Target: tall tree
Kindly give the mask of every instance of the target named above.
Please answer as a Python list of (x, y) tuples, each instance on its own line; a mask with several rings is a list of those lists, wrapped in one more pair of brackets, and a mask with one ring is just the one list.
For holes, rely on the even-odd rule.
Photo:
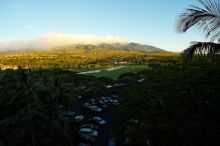
[(205, 38), (210, 39), (210, 42), (194, 42), (190, 47), (183, 51), (184, 56), (191, 59), (195, 54), (200, 55), (209, 55), (207, 56), (218, 54), (220, 53), (220, 5), (220, 1), (218, 0), (197, 0), (201, 3), (202, 7), (192, 6), (188, 8), (179, 16), (179, 20), (177, 22), (177, 31), (180, 32), (185, 32), (191, 28), (191, 27), (195, 26), (204, 33), (205, 37)]

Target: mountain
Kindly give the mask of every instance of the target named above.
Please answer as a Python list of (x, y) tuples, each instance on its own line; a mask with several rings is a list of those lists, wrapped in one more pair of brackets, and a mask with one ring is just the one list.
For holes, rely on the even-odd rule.
[(82, 44), (65, 45), (57, 47), (45, 48), (36, 48), (28, 49), (10, 50), (5, 50), (0, 52), (9, 53), (21, 53), (30, 52), (28, 53), (35, 52), (62, 52), (67, 53), (72, 52), (70, 53), (83, 52), (88, 52), (86, 53), (93, 52), (99, 52), (101, 53), (103, 51), (126, 51), (134, 51), (146, 53), (155, 52), (168, 52), (166, 51), (156, 47), (147, 45), (143, 45), (136, 43), (115, 43), (113, 44), (103, 43), (101, 44), (96, 45), (90, 44), (86, 45)]
[(147, 45), (143, 45), (136, 43), (125, 43), (123, 44), (117, 43), (115, 44), (103, 44), (99, 45), (100, 48), (109, 49), (117, 49), (129, 51), (136, 51), (151, 52), (163, 52), (166, 51), (159, 48), (152, 46)]
[(75, 52), (81, 51), (86, 52), (97, 51), (101, 52), (100, 51), (121, 50), (119, 51), (130, 51), (147, 52), (166, 52), (166, 51), (156, 47), (147, 45), (143, 45), (136, 43), (116, 43), (112, 44), (104, 43), (103, 44), (95, 45), (76, 45), (69, 45), (65, 46), (55, 47), (48, 49), (50, 51), (70, 51), (72, 52), (77, 51)]
[(139, 44), (137, 43), (131, 43), (127, 39), (111, 36), (105, 36), (83, 35), (75, 35), (63, 33), (53, 33), (51, 34), (47, 34), (40, 37), (24, 40), (15, 40), (3, 42), (0, 42), (0, 51), (9, 52), (28, 52), (45, 51), (58, 50), (63, 51), (67, 50), (78, 51), (93, 51), (100, 50), (98, 51), (105, 50), (116, 50), (131, 51), (152, 52), (163, 52), (164, 50), (158, 48), (153, 46)]

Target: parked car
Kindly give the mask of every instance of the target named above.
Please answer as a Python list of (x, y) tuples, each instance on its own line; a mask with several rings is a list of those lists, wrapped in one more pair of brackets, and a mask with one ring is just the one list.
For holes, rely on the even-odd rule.
[(91, 102), (91, 105), (96, 105), (98, 103), (94, 102)]
[(110, 101), (111, 100), (113, 99), (110, 97), (106, 97), (106, 99)]
[(94, 118), (93, 116), (93, 121), (100, 125), (105, 125), (106, 123), (107, 122), (100, 117), (96, 116)]
[(102, 109), (96, 106), (90, 106), (87, 108), (93, 111), (100, 112), (102, 111)]
[(78, 146), (92, 146), (90, 144), (80, 143), (79, 142)]
[(90, 143), (94, 143), (96, 141), (94, 137), (90, 135), (86, 134), (80, 134), (80, 138), (81, 137), (83, 141)]
[(90, 105), (89, 103), (86, 103), (82, 106), (87, 107), (91, 106)]
[(82, 115), (78, 115), (80, 116), (77, 116), (74, 118), (76, 122), (82, 122), (80, 121), (84, 120), (84, 116)]
[(98, 136), (98, 132), (97, 131), (90, 128), (81, 128), (79, 132), (79, 135), (90, 135), (94, 137)]
[(75, 116), (75, 112), (69, 111), (67, 113), (68, 116), (73, 117)]
[(113, 95), (110, 97), (117, 98), (120, 96), (118, 95)]
[(139, 79), (137, 80), (140, 84), (141, 83), (146, 79), (142, 78), (144, 79)]
[(89, 128), (94, 130), (98, 130), (99, 128), (99, 126), (92, 124), (85, 124), (80, 127), (81, 128)]
[(119, 106), (120, 103), (116, 100), (110, 100), (111, 104), (115, 106)]
[(134, 119), (130, 119), (130, 122), (134, 124), (138, 124), (140, 122), (138, 120)]
[(106, 100), (106, 97), (101, 97), (102, 100)]
[(91, 99), (91, 103), (92, 105), (96, 105), (96, 100), (95, 99)]
[(106, 99), (103, 100), (104, 103), (108, 103), (108, 100)]
[(97, 101), (101, 104), (105, 104), (105, 102), (101, 100)]

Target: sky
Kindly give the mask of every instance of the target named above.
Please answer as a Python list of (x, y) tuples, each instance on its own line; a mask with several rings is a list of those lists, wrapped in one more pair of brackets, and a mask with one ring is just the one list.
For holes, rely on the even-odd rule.
[(199, 6), (198, 0), (0, 0), (0, 17), (1, 21), (0, 26), (0, 44), (9, 44), (12, 40), (16, 41), (21, 40), (28, 40), (41, 37), (50, 34), (74, 35), (75, 36), (82, 35), (98, 37), (116, 37), (116, 39), (120, 38), (123, 40), (129, 40), (129, 42), (134, 42), (156, 46), (166, 50), (179, 52), (185, 49), (193, 41), (205, 41), (201, 33), (196, 29), (190, 29), (187, 33), (181, 34), (176, 32), (175, 25), (179, 15), (183, 10), (191, 5), (195, 5)]

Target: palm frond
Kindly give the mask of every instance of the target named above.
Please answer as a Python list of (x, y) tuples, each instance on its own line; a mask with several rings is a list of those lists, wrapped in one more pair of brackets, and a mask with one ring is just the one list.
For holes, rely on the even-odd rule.
[(206, 38), (210, 38), (212, 42), (213, 41), (218, 40), (220, 39), (220, 1), (218, 0), (197, 0), (202, 4), (203, 8), (192, 6), (184, 11), (179, 17), (179, 20), (177, 21), (177, 25), (176, 27), (178, 32), (185, 32), (189, 29), (194, 26), (197, 26), (200, 30), (204, 32)]
[(220, 44), (218, 44), (210, 42), (193, 42), (193, 44), (187, 48), (187, 49), (182, 52), (183, 57), (190, 60), (194, 57), (192, 56), (212, 56), (218, 54), (220, 54)]

